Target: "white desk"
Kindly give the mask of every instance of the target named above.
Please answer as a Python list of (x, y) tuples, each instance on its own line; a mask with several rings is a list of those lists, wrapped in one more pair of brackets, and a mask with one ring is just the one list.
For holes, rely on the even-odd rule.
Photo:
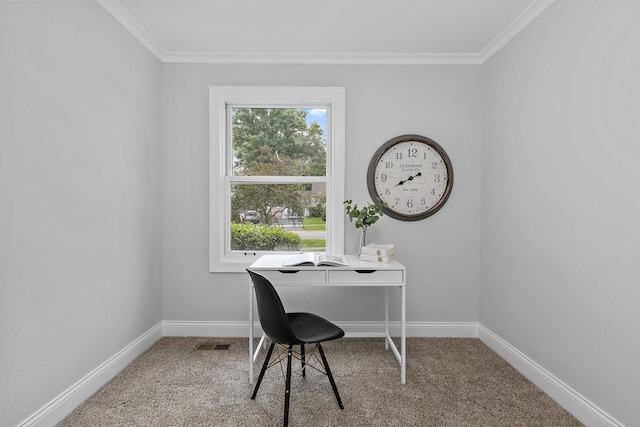
[[(271, 281), (274, 286), (294, 286), (381, 287), (385, 287), (385, 347), (392, 349), (400, 365), (400, 375), (402, 384), (406, 383), (406, 270), (405, 266), (396, 261), (390, 263), (362, 262), (357, 255), (346, 255), (351, 265), (347, 267), (309, 266), (283, 267), (282, 264), (289, 255), (264, 255), (253, 263), (249, 269), (262, 275)], [(400, 351), (396, 346), (389, 332), (389, 295), (388, 290), (392, 287), (398, 287), (401, 292), (401, 326)], [(253, 384), (254, 374), (253, 367), (265, 339), (264, 333), (254, 352), (254, 294), (253, 283), (249, 279), (249, 381)]]

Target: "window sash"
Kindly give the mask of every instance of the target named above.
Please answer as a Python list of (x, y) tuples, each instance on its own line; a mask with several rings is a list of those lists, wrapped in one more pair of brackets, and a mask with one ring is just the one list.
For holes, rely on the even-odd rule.
[[(344, 88), (325, 87), (222, 87), (212, 86), (210, 90), (210, 233), (209, 237), (210, 255), (209, 262), (211, 271), (241, 272), (262, 254), (271, 252), (252, 252), (230, 251), (231, 235), (231, 184), (236, 183), (270, 183), (274, 184), (295, 183), (326, 183), (327, 212), (327, 251), (338, 254), (344, 253), (344, 215), (342, 203), (344, 196), (344, 125), (345, 105)], [(326, 176), (243, 176), (233, 175), (233, 151), (231, 145), (232, 119), (230, 114), (231, 108), (327, 108), (327, 159)]]
[[(329, 131), (331, 128), (331, 118), (330, 109), (325, 105), (310, 105), (306, 103), (297, 105), (270, 105), (266, 106), (246, 105), (239, 106), (234, 104), (229, 104), (226, 106), (227, 110), (227, 123), (226, 125), (228, 130), (227, 141), (229, 145), (227, 152), (226, 166), (225, 175), (230, 176), (235, 175), (234, 169), (233, 148), (233, 109), (260, 109), (258, 108), (267, 109), (322, 109), (327, 111), (326, 118), (326, 127)], [(330, 160), (328, 148), (331, 144), (331, 135), (325, 135), (327, 143), (327, 151), (325, 154), (325, 175), (312, 175), (323, 177), (327, 176), (329, 168)]]

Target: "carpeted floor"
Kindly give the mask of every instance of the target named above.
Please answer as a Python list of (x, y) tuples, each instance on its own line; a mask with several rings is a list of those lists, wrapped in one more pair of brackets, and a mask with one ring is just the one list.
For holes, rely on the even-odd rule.
[[(408, 338), (407, 384), (399, 383), (399, 366), (390, 350), (385, 350), (382, 338), (344, 338), (323, 345), (343, 401), (345, 410), (339, 409), (327, 377), (309, 368), (306, 378), (301, 377), (299, 363), (294, 364), (290, 416), (290, 426), (567, 426), (580, 426), (578, 421), (486, 346), (478, 339)], [(73, 412), (57, 426), (276, 426), (282, 424), (284, 400), (284, 381), (278, 366), (268, 370), (256, 400), (249, 400), (254, 387), (248, 383), (247, 339), (178, 338), (165, 336)], [(229, 350), (196, 350), (200, 343), (230, 343)], [(256, 378), (262, 362), (256, 362)]]

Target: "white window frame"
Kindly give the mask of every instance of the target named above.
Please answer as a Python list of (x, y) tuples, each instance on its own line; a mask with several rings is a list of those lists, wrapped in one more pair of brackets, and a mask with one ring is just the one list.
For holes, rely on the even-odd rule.
[[(285, 177), (292, 182), (326, 182), (327, 210), (327, 253), (344, 254), (344, 210), (343, 203), (345, 191), (345, 87), (219, 86), (210, 86), (210, 92), (209, 202), (209, 264), (210, 272), (244, 272), (247, 267), (263, 254), (272, 252), (227, 252), (227, 242), (230, 242), (230, 184), (232, 176), (232, 153), (230, 145), (231, 129), (230, 107), (327, 108), (327, 169), (325, 177)], [(269, 184), (268, 177), (262, 181)], [(233, 181), (237, 181), (239, 177), (234, 177)]]

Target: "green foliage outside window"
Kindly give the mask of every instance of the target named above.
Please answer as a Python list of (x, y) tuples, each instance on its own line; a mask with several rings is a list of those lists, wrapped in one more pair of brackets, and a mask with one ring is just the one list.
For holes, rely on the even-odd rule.
[[(324, 176), (326, 172), (326, 144), (322, 130), (316, 122), (306, 125), (307, 110), (292, 108), (234, 108), (232, 121), (233, 137), (233, 170), (235, 176), (260, 176), (264, 177), (301, 176)], [(277, 223), (279, 218), (286, 212), (293, 216), (304, 216), (305, 208), (313, 204), (319, 216), (326, 217), (325, 209), (326, 197), (321, 194), (309, 192), (311, 184), (268, 184), (244, 183), (232, 185), (232, 204), (231, 209), (233, 218), (247, 210), (257, 210), (262, 224), (271, 225)]]
[(315, 122), (308, 126), (306, 122), (307, 113), (304, 109), (286, 108), (235, 108), (233, 112), (233, 153), (235, 160), (234, 173), (246, 175), (261, 175), (264, 171), (256, 169), (266, 164), (274, 165), (283, 162), (287, 162), (286, 167), (281, 168), (280, 175), (319, 176), (324, 176), (326, 172), (326, 148), (322, 128)]
[(309, 206), (309, 213), (311, 217), (315, 217), (322, 218), (322, 221), (326, 221), (326, 194), (317, 193), (319, 194), (314, 194), (314, 203)]
[(248, 222), (243, 224), (231, 223), (231, 250), (268, 251), (299, 251), (303, 240), (295, 233), (286, 231), (279, 227), (270, 227), (263, 225), (255, 225)]

